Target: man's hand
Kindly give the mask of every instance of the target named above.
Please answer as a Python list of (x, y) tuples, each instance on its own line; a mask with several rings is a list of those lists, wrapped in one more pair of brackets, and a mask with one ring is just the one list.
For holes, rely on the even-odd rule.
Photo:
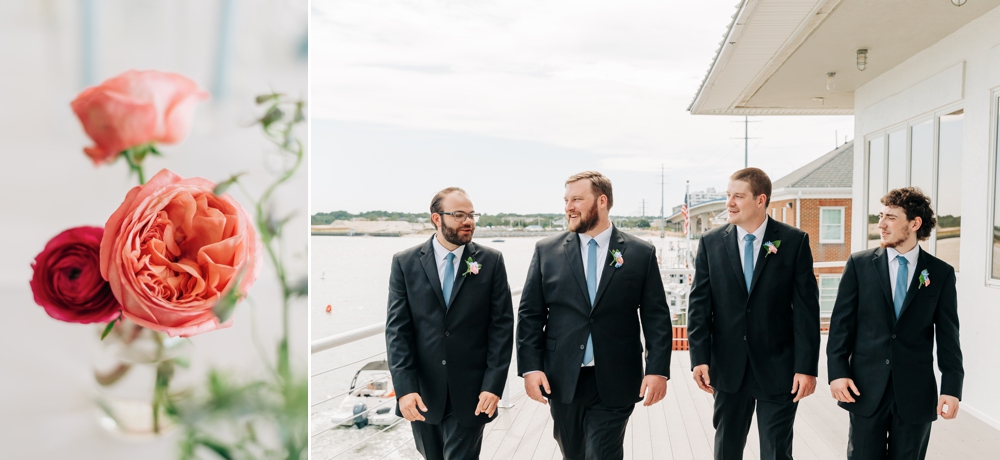
[(850, 403), (856, 402), (851, 393), (860, 396), (860, 392), (855, 385), (852, 379), (848, 378), (840, 378), (830, 382), (830, 388), (833, 398), (841, 402)]
[(793, 379), (793, 385), (791, 391), (792, 394), (797, 394), (793, 401), (796, 402), (809, 396), (814, 393), (816, 385), (816, 377), (804, 374), (795, 373)]
[(491, 418), (498, 407), (499, 397), (487, 391), (482, 391), (479, 396), (479, 403), (475, 411), (475, 415), (477, 416), (481, 413), (485, 413)]
[(428, 410), (418, 393), (409, 393), (399, 398), (398, 404), (400, 412), (406, 420), (411, 422), (418, 421), (424, 421), (425, 419), (417, 409), (418, 407), (420, 411), (427, 412)]
[(704, 391), (710, 394), (714, 394), (714, 391), (710, 385), (709, 366), (706, 364), (694, 366), (693, 373), (693, 377), (699, 388)]
[[(959, 408), (959, 401), (957, 397), (946, 395), (941, 395), (939, 399), (937, 410), (937, 414), (941, 416), (944, 420), (949, 420), (953, 419), (957, 416)], [(943, 410), (945, 405), (947, 405), (947, 411)]]
[(644, 398), (643, 406), (650, 406), (657, 403), (664, 398), (667, 392), (667, 381), (666, 377), (655, 375), (646, 375), (643, 380), (640, 390), (639, 396)]
[(551, 394), (551, 390), (544, 372), (538, 371), (523, 375), (526, 394), (532, 399), (546, 405), (547, 401), (543, 396), (540, 387), (543, 387), (546, 394)]

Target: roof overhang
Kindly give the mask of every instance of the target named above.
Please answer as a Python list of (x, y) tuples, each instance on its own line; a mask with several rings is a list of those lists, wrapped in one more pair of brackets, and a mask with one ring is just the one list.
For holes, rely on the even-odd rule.
[[(963, 7), (956, 7), (948, 0), (742, 0), (709, 70), (688, 110), (694, 114), (739, 115), (844, 115), (853, 113), (855, 90), (989, 11), (1000, 6), (1000, 0), (969, 1)], [(868, 49), (865, 71), (858, 70), (857, 49)], [(827, 90), (827, 72), (835, 72), (835, 89)]]
[(853, 190), (849, 187), (790, 187), (773, 190), (771, 200), (772, 202), (796, 199), (851, 199), (853, 196)]

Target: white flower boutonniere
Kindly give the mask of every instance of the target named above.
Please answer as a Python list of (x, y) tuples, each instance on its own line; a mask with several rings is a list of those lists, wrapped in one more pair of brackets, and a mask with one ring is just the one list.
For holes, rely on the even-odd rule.
[(615, 249), (610, 251), (613, 259), (612, 263), (608, 265), (612, 265), (616, 268), (620, 268), (624, 262), (622, 254), (620, 250)]
[(470, 257), (464, 262), (467, 264), (467, 269), (462, 275), (463, 277), (471, 273), (473, 275), (477, 275), (481, 268), (481, 264), (475, 261)]

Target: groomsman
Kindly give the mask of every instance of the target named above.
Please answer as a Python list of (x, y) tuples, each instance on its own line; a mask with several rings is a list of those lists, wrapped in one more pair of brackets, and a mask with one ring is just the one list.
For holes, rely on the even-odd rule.
[(397, 397), (396, 413), (410, 421), (417, 450), (428, 460), (478, 459), (481, 450), (484, 425), (494, 419), (499, 398), (504, 389), (512, 353), (513, 337), (513, 309), (504, 261), (501, 252), (472, 243), (477, 214), (464, 190), (452, 187), (435, 194), (430, 206), (431, 220), (438, 232), (424, 243), (396, 254), (392, 259), (386, 327), (387, 358)]
[[(646, 407), (659, 401), (666, 395), (672, 339), (671, 315), (666, 299), (653, 246), (614, 227), (609, 218), (613, 198), (611, 181), (598, 172), (588, 171), (570, 177), (565, 184), (565, 210), (569, 231), (540, 241), (536, 245), (521, 298), (517, 331), (518, 355), (518, 372), (524, 379), (526, 393), (534, 400), (549, 405), (554, 424), (554, 436), (565, 459), (622, 459), (626, 425), (636, 403), (644, 398)], [(645, 341), (645, 372), (643, 368), (643, 345), (640, 339), (640, 319)]]
[(798, 229), (770, 219), (766, 212), (771, 193), (771, 180), (761, 169), (747, 168), (732, 174), (727, 189), (728, 225), (705, 233), (699, 241), (694, 282), (689, 299), (689, 340), (694, 379), (701, 389), (715, 396), (713, 423), (716, 430), (714, 448), (715, 460), (741, 459), (756, 405), (761, 459), (791, 459), (794, 420), (798, 402), (815, 391), (819, 352), (819, 315), (818, 292), (808, 234)]
[[(850, 428), (847, 458), (852, 460), (885, 459), (925, 459), (932, 421), (939, 415), (948, 420), (955, 418), (958, 413), (964, 378), (962, 353), (960, 348), (955, 271), (950, 265), (920, 249), (917, 241), (927, 239), (936, 223), (929, 200), (918, 188), (894, 189), (881, 198), (882, 209), (879, 215), (880, 248), (853, 253), (847, 262), (832, 315), (827, 352), (831, 393), (850, 414)], [(935, 338), (941, 386), (939, 396), (933, 366)]]

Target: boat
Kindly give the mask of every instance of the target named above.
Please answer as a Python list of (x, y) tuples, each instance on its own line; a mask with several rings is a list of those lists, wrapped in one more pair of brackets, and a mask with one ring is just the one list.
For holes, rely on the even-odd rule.
[(387, 362), (383, 361), (374, 361), (366, 364), (356, 372), (350, 386), (350, 390), (333, 414), (332, 419), (334, 426), (354, 426), (360, 429), (368, 425), (387, 426), (402, 418), (395, 415), (396, 397)]
[(491, 241), (495, 243), (501, 243), (505, 241), (502, 239), (495, 239)]

